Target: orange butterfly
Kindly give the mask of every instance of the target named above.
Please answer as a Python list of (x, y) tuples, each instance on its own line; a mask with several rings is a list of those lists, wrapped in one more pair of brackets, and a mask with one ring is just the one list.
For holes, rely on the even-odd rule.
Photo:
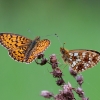
[(44, 52), (48, 47), (50, 45), (50, 41), (47, 39), (40, 40), (40, 37), (37, 37), (33, 40), (31, 40), (23, 36), (17, 34), (9, 33), (0, 33), (0, 41), (1, 45), (2, 45), (6, 48), (7, 48), (8, 51), (10, 56), (15, 60), (21, 62), (30, 63), (34, 60), (36, 59), (39, 54)]
[(99, 52), (92, 50), (79, 49), (77, 50), (66, 50), (63, 46), (62, 48), (61, 46), (60, 51), (62, 55), (62, 57), (65, 63), (66, 63), (71, 67), (72, 67), (73, 70), (78, 73), (79, 72), (81, 72), (89, 68), (91, 68), (97, 64), (100, 60), (100, 52)]

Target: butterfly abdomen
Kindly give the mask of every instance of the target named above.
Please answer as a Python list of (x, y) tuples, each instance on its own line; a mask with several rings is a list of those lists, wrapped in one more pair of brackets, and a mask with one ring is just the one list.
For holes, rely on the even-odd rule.
[(30, 56), (33, 50), (34, 52), (35, 48), (35, 47), (37, 43), (36, 41), (32, 41), (29, 45), (29, 49), (28, 47), (26, 54), (25, 52), (25, 61), (27, 61)]

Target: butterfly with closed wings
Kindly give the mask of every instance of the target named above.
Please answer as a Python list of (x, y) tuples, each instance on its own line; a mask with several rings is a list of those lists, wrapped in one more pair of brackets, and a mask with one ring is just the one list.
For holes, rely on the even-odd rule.
[(60, 51), (62, 55), (62, 58), (64, 61), (66, 63), (76, 72), (78, 73), (83, 71), (89, 68), (91, 68), (95, 66), (100, 60), (100, 52), (93, 50), (78, 49), (76, 50), (68, 50), (63, 47), (62, 48), (61, 46)]

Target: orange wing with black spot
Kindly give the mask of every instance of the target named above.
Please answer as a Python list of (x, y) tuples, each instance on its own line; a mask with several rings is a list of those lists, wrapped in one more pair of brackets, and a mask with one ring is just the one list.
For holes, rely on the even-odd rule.
[(15, 60), (20, 62), (24, 62), (29, 63), (33, 61), (33, 60), (37, 58), (37, 55), (41, 53), (50, 45), (50, 41), (46, 39), (42, 40), (40, 40), (40, 37), (36, 37), (33, 41), (23, 36), (17, 34), (7, 33), (0, 33), (0, 41), (1, 45), (3, 45), (6, 49), (7, 47), (10, 56)]
[(36, 45), (32, 51), (31, 54), (28, 59), (26, 59), (27, 64), (28, 63), (32, 62), (35, 58), (37, 58), (38, 55), (46, 50), (50, 44), (50, 41), (47, 39), (43, 39), (45, 40), (40, 40)]
[(25, 54), (27, 51), (29, 46), (27, 45), (25, 46), (23, 46), (18, 48), (14, 50), (9, 50), (9, 55), (15, 60), (21, 62), (25, 62), (26, 55)]
[(32, 40), (29, 39), (23, 36), (11, 33), (0, 33), (0, 41), (1, 45), (2, 45), (6, 48), (10, 50), (13, 50), (14, 48), (14, 50), (20, 47), (21, 46), (29, 44)]
[(11, 33), (0, 33), (0, 41), (1, 45), (3, 45), (6, 49), (7, 47), (10, 56), (15, 60), (22, 62), (24, 62), (25, 57), (25, 53), (27, 50), (29, 46), (29, 44), (33, 41), (23, 36)]

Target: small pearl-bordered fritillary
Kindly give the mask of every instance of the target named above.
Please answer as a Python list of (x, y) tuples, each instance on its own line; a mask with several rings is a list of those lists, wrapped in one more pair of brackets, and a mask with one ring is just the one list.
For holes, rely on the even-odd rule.
[(15, 60), (21, 62), (30, 63), (34, 60), (36, 59), (39, 54), (44, 52), (48, 47), (50, 45), (50, 41), (47, 39), (40, 40), (40, 37), (37, 37), (33, 40), (32, 40), (20, 35), (11, 33), (0, 33), (0, 41), (1, 45), (2, 45), (6, 48), (7, 48), (8, 51), (10, 56)]
[(79, 49), (75, 50), (66, 50), (63, 46), (62, 48), (61, 46), (60, 51), (62, 55), (62, 57), (65, 63), (67, 63), (74, 71), (78, 73), (79, 72), (81, 72), (89, 68), (91, 68), (97, 64), (100, 60), (100, 52), (99, 52), (92, 50)]

